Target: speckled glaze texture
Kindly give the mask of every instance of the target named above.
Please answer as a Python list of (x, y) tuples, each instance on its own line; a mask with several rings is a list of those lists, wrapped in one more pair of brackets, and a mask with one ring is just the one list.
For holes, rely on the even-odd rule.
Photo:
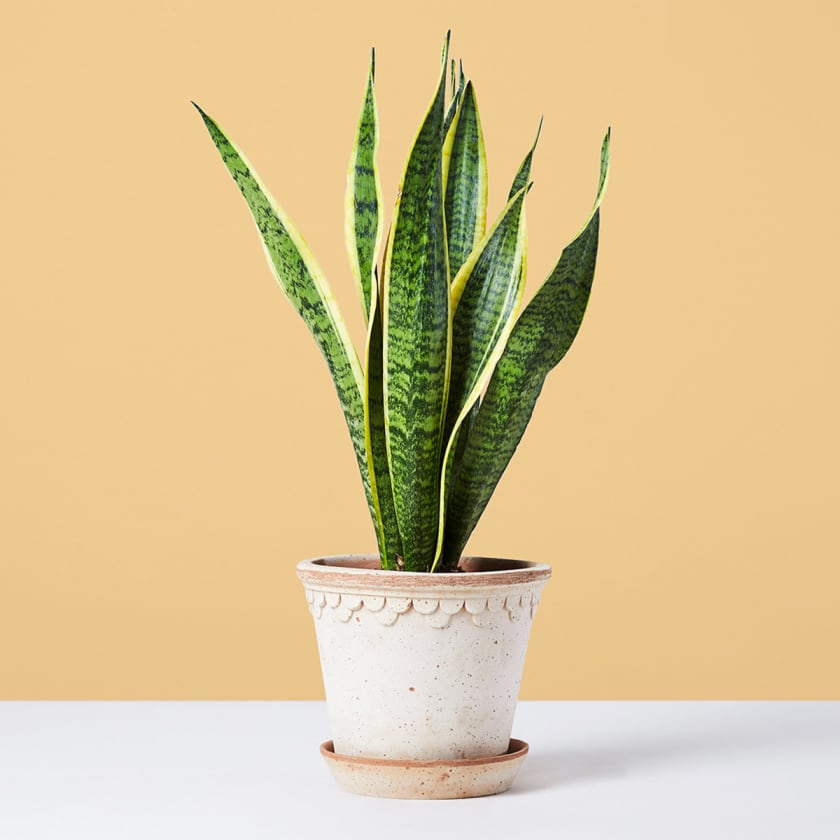
[(379, 570), (376, 556), (327, 557), (300, 562), (298, 568), (316, 629), (335, 752), (338, 756), (414, 761), (469, 760), (507, 754), (531, 623), (551, 569), (547, 565), (486, 558), (463, 558), (459, 573), (423, 574)]

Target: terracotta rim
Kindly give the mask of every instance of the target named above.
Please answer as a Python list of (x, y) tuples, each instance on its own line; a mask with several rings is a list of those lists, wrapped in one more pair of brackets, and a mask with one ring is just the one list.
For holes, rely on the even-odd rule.
[(461, 561), (462, 571), (449, 573), (404, 572), (380, 569), (379, 555), (342, 555), (308, 559), (297, 564), (297, 575), (304, 583), (372, 586), (382, 590), (404, 590), (408, 588), (423, 590), (445, 590), (502, 585), (530, 584), (551, 577), (551, 567), (544, 563), (485, 557), (464, 557)]
[(420, 768), (453, 767), (463, 767), (482, 766), (513, 761), (524, 757), (529, 752), (529, 745), (524, 741), (512, 738), (509, 743), (508, 750), (501, 755), (468, 759), (415, 760), (399, 759), (389, 759), (360, 756), (351, 756), (335, 753), (333, 740), (328, 740), (320, 745), (320, 752), (327, 760), (369, 766), (403, 767)]

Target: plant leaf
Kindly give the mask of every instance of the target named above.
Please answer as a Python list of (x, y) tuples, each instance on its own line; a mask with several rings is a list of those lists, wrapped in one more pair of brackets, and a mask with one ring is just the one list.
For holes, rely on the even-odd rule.
[[(398, 524), (403, 546), (406, 571), (428, 571), (435, 556), (438, 518), (437, 503), (440, 479), (440, 458), (449, 368), (450, 300), (441, 171), (446, 61), (444, 56), (436, 91), (410, 152), (402, 178), (386, 258), (383, 285), (383, 344), (384, 366), (383, 385), (386, 441)], [(448, 49), (448, 35), (443, 53), (445, 57)]]
[(351, 270), (356, 283), (366, 323), (369, 321), (371, 309), (371, 284), (382, 235), (382, 191), (375, 159), (379, 142), (377, 113), (374, 89), (375, 56), (372, 50), (366, 90), (358, 123), (355, 142), (348, 168), (345, 201), (345, 239)]
[(448, 440), (456, 419), (469, 400), (469, 396), (482, 377), (492, 354), (514, 318), (524, 290), (522, 272), (525, 238), (524, 201), (527, 189), (523, 188), (509, 202), (479, 246), (472, 253), (452, 283), (453, 331), (447, 418), (444, 433)]
[(284, 212), (273, 200), (249, 162), (211, 117), (194, 102), (226, 167), (246, 200), (261, 237), (268, 262), (279, 285), (314, 337), (328, 365), (350, 434), (372, 518), (376, 521), (372, 500), (365, 446), (365, 427), (363, 399), (363, 377), (358, 357), (326, 279), (305, 243)]
[(386, 569), (396, 569), (396, 559), (403, 554), (393, 497), (393, 492), (387, 454), (383, 394), (382, 312), (379, 303), (378, 285), (375, 281), (372, 288), (372, 308), (368, 331), (365, 374), (365, 432), (372, 501), (376, 512), (376, 522), (382, 567)]
[(452, 87), (451, 100), (444, 119), (443, 136), (445, 138), (452, 121), (457, 111), (465, 86), (465, 78), (462, 64), (460, 64), (459, 79), (457, 91), (455, 85), (455, 63), (453, 58), (452, 63), (452, 78), (451, 83)]
[(607, 181), (609, 158), (609, 131), (602, 146), (600, 180), (596, 200), (589, 218), (581, 231), (565, 249), (554, 269), (517, 320), (482, 400), (455, 476), (447, 510), (443, 564), (447, 566), (457, 562), (468, 539), (524, 433), (547, 375), (567, 352), (579, 330), (591, 289), (597, 253), (600, 207)]
[(533, 145), (525, 157), (516, 175), (508, 196), (509, 201), (517, 192), (528, 184), (530, 180), (530, 173), (534, 154), (541, 131), (543, 120), (541, 118)]
[(487, 163), (485, 147), (473, 84), (470, 80), (466, 85), (456, 113), (447, 133), (443, 148), (443, 180), (445, 195), (445, 209), (450, 275), (454, 277), (484, 235), (486, 223), (487, 185)]
[(433, 570), (440, 558), (443, 547), (446, 506), (455, 459), (463, 450), (459, 446), (460, 432), (469, 418), (503, 351), (522, 300), (525, 279), (526, 237), (524, 203), (527, 188), (523, 188), (511, 200), (480, 246), (473, 251), (452, 285), (454, 307), (449, 398), (444, 436), (447, 443), (443, 461), (442, 482), (439, 506), (438, 542)]

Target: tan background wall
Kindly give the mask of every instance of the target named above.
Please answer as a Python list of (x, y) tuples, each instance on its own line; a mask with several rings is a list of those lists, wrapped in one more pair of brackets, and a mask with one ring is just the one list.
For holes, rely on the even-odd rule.
[(614, 169), (603, 213), (602, 248), (591, 305), (579, 341), (547, 386), (525, 440), (471, 544), (473, 552), (545, 560), (556, 568), (535, 628), (522, 696), (530, 698), (840, 697), (838, 288), (837, 15), (829, 2), (526, 2), (503, 4), (429, 2), (407, 23), (398, 3), (160, 2), (126, 3), (48, 0), (7, 9), (0, 39), (2, 106), (0, 142), (0, 696), (11, 698), (307, 698), (321, 695), (314, 636), (293, 566), (300, 557), (370, 549), (373, 538), (343, 422), (321, 357), (271, 279), (249, 217), (188, 100), (195, 98), (232, 133), (295, 220), (329, 275), (358, 340), (362, 329), (342, 247), (344, 174), (372, 43), (376, 45), (384, 188), (390, 203), (405, 153), (434, 84), (440, 40), (447, 27), (477, 86), (490, 158), (491, 204), (496, 209), (542, 113), (546, 115), (529, 209), (532, 292), (585, 217), (594, 194), (601, 134), (612, 124)]

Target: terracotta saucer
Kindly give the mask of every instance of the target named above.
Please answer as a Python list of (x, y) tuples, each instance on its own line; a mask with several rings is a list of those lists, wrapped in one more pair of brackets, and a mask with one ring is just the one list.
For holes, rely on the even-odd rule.
[(477, 797), (500, 793), (510, 788), (529, 750), (527, 742), (511, 738), (507, 752), (501, 755), (474, 759), (419, 761), (384, 759), (341, 755), (334, 752), (333, 740), (324, 742), (320, 749), (337, 783), (348, 792), (370, 796), (407, 799), (447, 799)]

